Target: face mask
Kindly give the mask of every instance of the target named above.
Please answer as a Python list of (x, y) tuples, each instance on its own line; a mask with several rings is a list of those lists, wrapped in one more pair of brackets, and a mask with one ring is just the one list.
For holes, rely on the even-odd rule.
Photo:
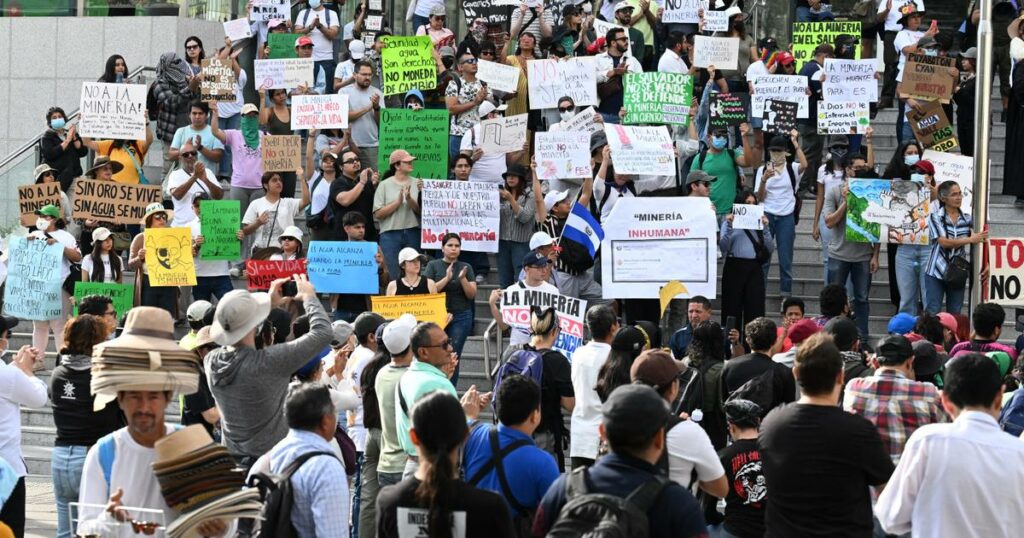
[(922, 174), (915, 173), (911, 175), (911, 181), (921, 183), (925, 183), (926, 179), (926, 175)]
[(838, 162), (842, 161), (843, 157), (845, 157), (847, 153), (847, 149), (841, 149), (837, 148), (830, 151), (833, 161), (834, 162)]
[(446, 57), (442, 58), (442, 62), (446, 69), (450, 69), (454, 64), (454, 58), (450, 58)]
[(58, 117), (58, 118), (51, 119), (50, 124), (52, 129), (58, 130), (64, 128), (66, 124), (65, 118)]
[(859, 178), (874, 178), (875, 176), (872, 169), (868, 169), (856, 170), (854, 177)]
[(908, 166), (912, 166), (916, 164), (920, 160), (920, 156), (917, 154), (913, 154), (909, 155), (904, 155), (904, 163)]
[(316, 9), (320, 8), (322, 3), (321, 0), (308, 0), (309, 7), (312, 9)]
[(240, 126), (244, 141), (246, 146), (253, 149), (259, 146), (259, 117), (250, 114), (243, 115), (240, 121)]
[(36, 221), (35, 226), (37, 230), (44, 231), (48, 230), (50, 226), (50, 221), (42, 216), (39, 216)]
[(926, 56), (938, 56), (938, 50), (927, 49), (923, 51)]
[(560, 117), (562, 121), (567, 121), (571, 120), (574, 116), (574, 113), (571, 111), (560, 112)]
[(718, 137), (716, 136), (712, 138), (712, 146), (716, 149), (721, 150), (726, 148), (728, 143), (727, 137)]

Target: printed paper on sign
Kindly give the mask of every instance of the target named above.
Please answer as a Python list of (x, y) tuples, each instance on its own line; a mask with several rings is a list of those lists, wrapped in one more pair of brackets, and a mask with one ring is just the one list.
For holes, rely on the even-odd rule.
[(234, 42), (252, 37), (251, 27), (249, 21), (245, 18), (241, 18), (224, 22), (223, 25), (225, 36)]
[(664, 176), (676, 174), (675, 148), (665, 126), (655, 126), (651, 127), (637, 126), (611, 125), (606, 124), (604, 128), (617, 173), (630, 174), (643, 174)]
[(421, 195), (421, 248), (426, 249), (441, 249), (441, 239), (448, 233), (457, 233), (461, 239), (461, 247), (463, 251), (478, 252), (498, 252), (500, 201), (497, 185), (485, 182), (437, 180), (424, 180)]
[(694, 37), (694, 65), (703, 68), (714, 66), (718, 71), (738, 69), (739, 38), (725, 37), (710, 37), (698, 35)]

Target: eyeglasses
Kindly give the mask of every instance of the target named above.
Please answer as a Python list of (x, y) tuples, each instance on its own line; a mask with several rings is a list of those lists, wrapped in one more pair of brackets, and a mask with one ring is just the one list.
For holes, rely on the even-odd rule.
[(494, 56), (496, 52), (492, 51), (482, 51), (480, 52), (481, 56), (487, 55), (488, 56)]
[(181, 151), (180, 156), (186, 158), (194, 158), (198, 155), (196, 151), (192, 151), (190, 152), (182, 152)]
[(567, 112), (569, 111), (573, 111), (575, 107), (574, 106), (570, 106), (568, 107), (558, 107), (558, 111), (561, 113)]
[(349, 164), (356, 164), (360, 162), (361, 161), (357, 158), (353, 158), (342, 161), (342, 164), (348, 165)]
[(166, 213), (155, 213), (152, 218), (156, 219), (157, 220), (161, 220), (166, 221), (167, 217)]
[(425, 345), (420, 347), (432, 348), (435, 347), (445, 349), (453, 347), (451, 339), (447, 339), (442, 342), (438, 344)]
[(477, 59), (475, 58), (469, 58), (462, 60), (461, 64), (475, 64), (477, 63)]

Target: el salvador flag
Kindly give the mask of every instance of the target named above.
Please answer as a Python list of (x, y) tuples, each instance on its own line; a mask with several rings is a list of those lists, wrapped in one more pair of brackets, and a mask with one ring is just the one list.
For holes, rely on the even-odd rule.
[(562, 233), (562, 237), (570, 239), (586, 247), (591, 257), (595, 256), (605, 235), (602, 228), (594, 217), (584, 206), (574, 203), (563, 229)]

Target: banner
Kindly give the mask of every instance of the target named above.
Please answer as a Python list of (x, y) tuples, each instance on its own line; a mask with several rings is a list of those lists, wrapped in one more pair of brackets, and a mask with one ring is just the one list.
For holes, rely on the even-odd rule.
[(676, 172), (675, 149), (666, 127), (662, 126), (645, 127), (637, 126), (610, 125), (606, 124), (604, 128), (611, 152), (616, 172), (622, 174), (643, 174), (663, 176), (674, 176)]
[(818, 134), (864, 134), (870, 125), (870, 112), (869, 103), (865, 102), (841, 101), (819, 101), (817, 109), (818, 119)]
[(535, 132), (534, 145), (537, 177), (542, 180), (591, 177), (593, 173), (590, 161), (589, 145), (591, 136), (589, 132), (573, 131), (560, 131), (556, 132)]
[(527, 74), (529, 82), (529, 103), (531, 109), (542, 109), (557, 108), (558, 100), (564, 96), (570, 96), (577, 107), (589, 106), (598, 104), (595, 58), (590, 57), (561, 60), (527, 60)]
[(585, 131), (591, 133), (598, 132), (603, 130), (603, 123), (599, 123), (595, 118), (599, 116), (592, 106), (578, 111), (568, 122), (560, 122), (549, 127), (549, 132), (570, 131)]
[(539, 290), (528, 289), (512, 286), (502, 291), (500, 307), (503, 322), (514, 330), (530, 331), (531, 306), (548, 307), (554, 306), (557, 314), (560, 332), (552, 348), (561, 352), (571, 361), (573, 352), (582, 345), (584, 332), (583, 319), (586, 311), (587, 301), (577, 298)]
[(237, 98), (235, 91), (236, 77), (230, 63), (226, 63), (218, 58), (202, 59), (201, 83), (200, 88), (202, 102), (235, 102)]
[(478, 145), (485, 154), (505, 153), (514, 152), (522, 150), (526, 141), (528, 113), (512, 116), (507, 116), (481, 121), (477, 136), (481, 137)]
[(368, 294), (379, 294), (378, 267), (375, 257), (379, 246), (372, 242), (312, 241), (309, 245), (307, 256), (307, 275), (319, 293)]
[(517, 91), (521, 70), (517, 67), (484, 60), (479, 60), (478, 65), (477, 78), (482, 81), (486, 82), (489, 87), (497, 90), (511, 93)]
[(460, 236), (462, 251), (498, 253), (498, 241), (500, 210), (500, 198), (497, 186), (493, 183), (449, 180), (424, 180), (420, 198), (421, 212), (421, 248), (438, 250), (442, 248), (441, 239), (448, 233), (456, 233)]
[[(834, 45), (838, 36), (847, 35), (859, 39), (861, 35), (861, 23), (857, 21), (839, 21), (835, 22), (796, 22), (792, 25), (793, 30), (792, 53), (796, 60), (797, 69), (813, 59), (813, 52), (816, 47), (823, 43)], [(854, 46), (856, 60), (860, 58), (860, 47)]]
[(302, 156), (301, 137), (297, 135), (263, 135), (260, 140), (261, 154), (264, 172), (293, 172), (302, 166)]
[(493, 25), (508, 29), (510, 22), (510, 17), (513, 7), (509, 5), (502, 5), (499, 0), (465, 0), (461, 3), (465, 16), (465, 20), (468, 22), (478, 18), (484, 19), (488, 25)]
[(290, 9), (291, 5), (289, 0), (251, 0), (250, 19), (254, 22), (265, 22), (275, 19), (290, 20)]
[(763, 230), (763, 226), (764, 206), (760, 205), (734, 204), (732, 209), (733, 219), (732, 226), (734, 230)]
[(241, 242), (236, 238), (237, 231), (241, 229), (240, 214), (240, 200), (200, 200), (200, 230), (203, 237), (203, 243), (200, 247), (199, 257), (203, 260), (227, 260), (231, 261), (243, 259), (241, 252)]
[(284, 58), (276, 59), (254, 60), (254, 84), (257, 89), (262, 86), (266, 89), (292, 89), (302, 86), (310, 87), (314, 86), (313, 65), (313, 58)]
[(298, 54), (295, 48), (295, 42), (302, 34), (284, 33), (267, 33), (267, 43), (269, 48), (268, 59), (281, 59), (298, 58)]
[(911, 127), (915, 137), (924, 148), (944, 152), (950, 151), (958, 147), (958, 142), (955, 135), (955, 130), (950, 124), (940, 103), (932, 101), (919, 104), (922, 112), (909, 108), (906, 113), (906, 117), (911, 123)]
[(773, 134), (779, 134), (788, 136), (792, 130), (796, 128), (796, 122), (799, 105), (794, 102), (790, 102), (779, 100), (772, 100), (766, 103), (762, 118), (764, 122), (763, 126), (766, 133)]
[(848, 241), (874, 243), (883, 242), (916, 245), (926, 245), (930, 244), (929, 225), (930, 191), (925, 184), (912, 181), (881, 179), (850, 179), (847, 203), (845, 237)]
[(83, 298), (92, 295), (97, 295), (109, 297), (112, 301), (117, 319), (123, 317), (134, 305), (134, 288), (132, 284), (105, 283), (99, 282), (86, 282), (81, 281), (75, 282), (74, 291), (74, 302), (73, 315), (78, 316), (78, 306), (81, 302)]
[(973, 157), (926, 149), (921, 158), (932, 163), (935, 169), (934, 178), (937, 186), (948, 180), (956, 181), (961, 187), (962, 196), (961, 213), (971, 214), (973, 210), (974, 164)]
[(146, 101), (147, 87), (143, 84), (122, 84), (91, 82), (83, 82), (80, 99), (80, 115), (76, 130), (80, 136), (96, 139), (144, 140), (146, 136), (146, 128), (148, 121), (146, 114)]
[(396, 319), (406, 313), (413, 314), (418, 322), (432, 322), (443, 328), (447, 325), (448, 317), (445, 300), (446, 296), (443, 292), (436, 294), (426, 294), (391, 296), (371, 296), (371, 303), (372, 311), (381, 315), (386, 319)]
[(899, 93), (901, 98), (912, 98), (922, 101), (938, 101), (942, 103), (949, 103), (957, 79), (948, 70), (954, 67), (955, 58), (951, 57), (932, 56), (910, 53), (907, 57), (903, 71), (902, 81), (899, 85)]
[(623, 121), (626, 124), (667, 124), (683, 126), (688, 125), (690, 108), (693, 100), (693, 80), (688, 74), (661, 72), (649, 72), (647, 73), (628, 73), (624, 75), (624, 107), (627, 113)]
[(718, 71), (729, 70), (734, 70), (738, 69), (739, 38), (727, 37), (711, 37), (695, 35), (693, 48), (694, 52), (693, 65), (703, 68), (714, 66)]
[(289, 260), (256, 260), (248, 259), (245, 263), (248, 282), (247, 289), (251, 291), (261, 291), (268, 290), (272, 282), (281, 278), (288, 278), (294, 275), (306, 275), (307, 259)]
[(385, 96), (404, 94), (414, 88), (422, 90), (433, 90), (437, 84), (437, 68), (432, 54), (433, 44), (429, 36), (386, 36), (382, 39), (386, 47), (381, 50), (381, 61), (383, 77), (383, 92)]
[(152, 203), (162, 201), (161, 185), (147, 185), (123, 184), (110, 181), (101, 181), (83, 177), (74, 180), (72, 199), (72, 217), (77, 220), (91, 219), (108, 223), (138, 225), (143, 217), (147, 206)]
[(64, 245), (58, 242), (48, 246), (45, 240), (36, 239), (32, 240), (17, 236), (9, 236), (7, 268), (8, 272), (5, 288), (3, 309), (4, 314), (26, 320), (48, 320), (61, 318), (63, 310), (62, 271)]
[(809, 101), (807, 93), (808, 83), (808, 77), (804, 76), (782, 75), (755, 75), (750, 80), (754, 87), (754, 91), (751, 95), (751, 116), (756, 117), (763, 117), (764, 103), (771, 100), (778, 100), (799, 103), (797, 118), (809, 118)]
[(55, 182), (24, 185), (18, 186), (18, 200), (21, 225), (26, 227), (33, 226), (37, 217), (33, 212), (47, 205), (52, 204), (61, 208), (61, 215), (65, 214), (61, 198), (60, 182)]
[(685, 299), (699, 294), (714, 300), (716, 294), (717, 242), (718, 229), (716, 215), (708, 198), (671, 197), (667, 198), (620, 198), (611, 212), (602, 222), (605, 233), (601, 248), (603, 298), (658, 298), (660, 289), (666, 281), (677, 280), (685, 286)]
[(252, 37), (251, 25), (248, 19), (243, 17), (243, 18), (236, 19), (224, 22), (223, 27), (225, 36), (234, 42)]
[(349, 108), (348, 95), (342, 94), (330, 94), (328, 95), (298, 95), (292, 96), (291, 116), (291, 127), (292, 131), (307, 129), (343, 129), (348, 128), (348, 120)]
[(699, 13), (701, 9), (708, 10), (709, 4), (708, 0), (665, 0), (663, 6), (662, 23), (696, 23), (700, 22)]
[(878, 98), (878, 82), (875, 77), (877, 64), (875, 59), (863, 60), (847, 60), (826, 58), (823, 68), (826, 79), (822, 82), (822, 96), (825, 101), (845, 101), (876, 102)]
[(711, 127), (723, 127), (742, 124), (741, 123), (747, 122), (747, 110), (742, 96), (726, 93), (711, 93), (709, 102), (710, 120)]
[(1005, 306), (1024, 307), (1024, 299), (1021, 280), (1024, 273), (1024, 238), (991, 238), (987, 241), (989, 270), (988, 301)]
[(196, 286), (195, 268), (192, 253), (192, 241), (190, 228), (176, 227), (174, 228), (150, 228), (144, 230), (145, 238), (145, 260), (150, 285), (154, 287), (171, 286)]
[(397, 149), (404, 149), (416, 158), (413, 175), (418, 178), (447, 178), (448, 173), (449, 115), (446, 109), (423, 109), (419, 110), (383, 108), (380, 112), (380, 127), (378, 161), (380, 170), (389, 170), (388, 160), (392, 152)]

